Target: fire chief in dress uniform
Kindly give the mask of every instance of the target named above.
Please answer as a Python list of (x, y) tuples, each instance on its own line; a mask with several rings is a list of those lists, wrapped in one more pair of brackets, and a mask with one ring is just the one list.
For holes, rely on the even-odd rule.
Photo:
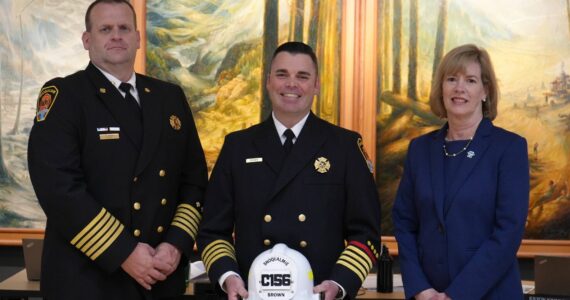
[[(327, 300), (347, 296), (353, 299), (378, 256), (380, 232), (380, 210), (376, 189), (359, 134), (339, 127), (320, 119), (310, 112), (313, 97), (319, 91), (318, 69), (315, 55), (309, 46), (298, 42), (288, 42), (275, 50), (266, 86), (272, 102), (272, 116), (262, 123), (227, 136), (212, 174), (206, 196), (203, 219), (197, 241), (200, 252), (211, 280), (218, 283), (231, 299), (249, 296), (244, 283), (251, 264), (257, 255), (280, 242), (302, 253), (309, 261), (314, 272), (315, 293), (324, 293)], [(231, 238), (235, 228), (235, 241)]]
[(41, 290), (46, 299), (171, 299), (182, 295), (185, 289), (185, 269), (201, 217), (201, 204), (207, 180), (207, 170), (203, 153), (188, 104), (181, 87), (134, 73), (134, 58), (140, 42), (133, 8), (126, 0), (95, 1), (86, 12), (86, 30), (82, 38), (84, 46), (89, 52), (91, 62), (86, 69), (64, 78), (57, 78), (47, 82), (40, 92), (37, 115), (30, 135), (28, 155), (30, 176), (39, 201), (47, 217), (42, 267)]

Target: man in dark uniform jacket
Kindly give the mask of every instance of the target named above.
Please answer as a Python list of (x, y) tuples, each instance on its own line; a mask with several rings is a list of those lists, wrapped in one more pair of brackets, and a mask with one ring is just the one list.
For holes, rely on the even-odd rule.
[[(318, 69), (315, 55), (309, 46), (298, 42), (288, 42), (276, 48), (266, 86), (270, 95), (273, 111), (272, 116), (262, 123), (227, 136), (211, 177), (205, 200), (204, 215), (197, 241), (200, 252), (210, 278), (228, 294), (228, 299), (248, 296), (245, 284), (252, 261), (262, 252), (281, 242), (300, 252), (307, 258), (313, 270), (315, 286), (312, 292), (325, 294), (325, 299), (354, 297), (378, 256), (380, 232), (380, 211), (377, 193), (369, 162), (366, 157), (359, 134), (339, 127), (320, 119), (310, 112), (313, 98), (319, 91)], [(231, 237), (235, 229), (235, 240)]]
[(134, 73), (134, 58), (140, 43), (133, 7), (125, 0), (99, 0), (90, 5), (86, 14), (86, 30), (82, 37), (84, 47), (89, 53), (91, 61), (86, 69), (64, 78), (56, 78), (46, 83), (40, 93), (36, 118), (29, 140), (28, 160), (31, 179), (39, 201), (47, 217), (42, 267), (41, 290), (46, 299), (159, 299), (180, 297), (185, 289), (185, 271), (201, 217), (201, 204), (207, 180), (207, 170), (203, 152), (186, 97), (179, 86)]

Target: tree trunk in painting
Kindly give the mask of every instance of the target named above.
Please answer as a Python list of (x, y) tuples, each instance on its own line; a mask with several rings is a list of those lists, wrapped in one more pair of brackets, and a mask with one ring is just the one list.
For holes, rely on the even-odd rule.
[(393, 43), (392, 47), (393, 51), (393, 85), (392, 89), (393, 93), (397, 94), (401, 94), (401, 51), (402, 29), (402, 2), (397, 0), (393, 2), (393, 9), (394, 13), (393, 18)]
[(417, 90), (417, 78), (418, 56), (417, 52), (418, 46), (418, 0), (410, 0), (410, 4), (409, 43), (409, 52), (408, 89), (407, 94), (408, 98), (418, 101)]
[(320, 63), (319, 77), (321, 85), (319, 99), (314, 103), (313, 107), (318, 116), (334, 124), (338, 124), (339, 99), (340, 59), (340, 23), (340, 0), (321, 0), (322, 4), (319, 6), (318, 29), (318, 43), (315, 50)]
[(262, 91), (261, 110), (261, 121), (265, 120), (272, 112), (271, 103), (268, 93), (265, 87), (266, 78), (270, 71), (270, 66), (273, 52), (277, 46), (278, 40), (278, 0), (265, 0), (264, 23), (263, 42), (262, 81), (263, 83), (261, 87)]
[(320, 1), (318, 0), (312, 0), (311, 7), (311, 17), (309, 23), (308, 41), (308, 45), (312, 47), (314, 49), (316, 49), (317, 39), (318, 29), (319, 19)]
[(568, 19), (569, 33), (570, 31), (570, 0), (568, 0), (566, 1), (567, 7), (567, 13)]
[(384, 18), (383, 22), (384, 24), (383, 31), (384, 43), (383, 47), (384, 65), (383, 75), (384, 74), (383, 90), (389, 90), (391, 85), (390, 86), (391, 72), (391, 50), (392, 34), (391, 9), (390, 0), (384, 0)]
[(381, 96), (383, 89), (383, 67), (384, 63), (383, 58), (383, 49), (384, 37), (385, 33), (383, 31), (384, 7), (385, 0), (379, 0), (378, 5), (377, 26), (378, 30), (377, 45), (377, 100), (376, 110), (377, 109), (376, 113), (379, 113), (381, 110)]
[(296, 0), (291, 3), (290, 29), (289, 36), (289, 41), (298, 41), (303, 42), (304, 14), (305, 0)]
[[(2, 82), (4, 92), (2, 96), (1, 98), (0, 96), (0, 185), (4, 185), (6, 184), (13, 183), (13, 180), (8, 171), (5, 165), (3, 158), (3, 151), (1, 135), (2, 129), (2, 103), (5, 97), (8, 93), (6, 92), (7, 88), (7, 82)], [(2, 67), (3, 67), (2, 63), (0, 63), (0, 75), (2, 72)]]
[(23, 88), (24, 74), (23, 76), (24, 68), (24, 43), (23, 32), (22, 17), (20, 13), (19, 17), (20, 33), (20, 75), (19, 98), (16, 116), (15, 122), (10, 134), (17, 134), (19, 130), (19, 121), (20, 117), (23, 94)]
[(435, 44), (434, 55), (434, 59), (432, 73), (432, 81), (440, 61), (442, 60), (445, 45), (447, 24), (447, 12), (448, 0), (440, 0), (440, 6), (438, 18), (437, 29)]

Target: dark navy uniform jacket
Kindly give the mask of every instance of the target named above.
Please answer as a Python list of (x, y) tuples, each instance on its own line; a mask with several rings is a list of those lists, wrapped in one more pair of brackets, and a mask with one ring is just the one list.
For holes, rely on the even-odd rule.
[(411, 298), (425, 289), (432, 288), (445, 293), (452, 299), (523, 299), (516, 254), (522, 240), (529, 203), (529, 167), (526, 140), (520, 136), (493, 125), (489, 119), (483, 118), (467, 151), (461, 154), (465, 156), (449, 186), (445, 186), (444, 164), (445, 156), (442, 148), (448, 125), (412, 140), (409, 147), (404, 172), (393, 208), (393, 219), (399, 252), (399, 259), (406, 297)]
[[(315, 285), (329, 278), (343, 286), (350, 297), (354, 297), (378, 256), (380, 233), (380, 211), (377, 192), (372, 174), (367, 165), (361, 139), (357, 133), (340, 128), (318, 118), (311, 113), (289, 155), (285, 159), (282, 145), (272, 118), (250, 128), (229, 134), (226, 139), (210, 179), (204, 211), (204, 217), (197, 242), (211, 281), (216, 282), (227, 271), (235, 271), (247, 282), (249, 268), (256, 256), (279, 242), (302, 253), (308, 260), (313, 270)], [(232, 236), (235, 227), (235, 243)]]
[[(182, 294), (185, 288), (184, 266), (192, 249), (201, 215), (201, 204), (207, 180), (207, 170), (203, 152), (189, 107), (182, 89), (178, 86), (137, 74), (136, 84), (142, 108), (142, 122), (138, 119), (117, 89), (95, 66), (90, 63), (87, 69), (64, 78), (56, 78), (46, 83), (40, 93), (37, 116), (30, 135), (28, 157), (30, 176), (39, 201), (47, 217), (42, 267), (41, 290), (48, 299), (138, 299), (142, 296), (147, 299)], [(120, 266), (134, 249), (138, 242), (147, 243), (154, 247), (163, 242), (169, 242), (184, 252), (178, 269), (166, 281), (155, 284), (151, 292), (144, 291)]]

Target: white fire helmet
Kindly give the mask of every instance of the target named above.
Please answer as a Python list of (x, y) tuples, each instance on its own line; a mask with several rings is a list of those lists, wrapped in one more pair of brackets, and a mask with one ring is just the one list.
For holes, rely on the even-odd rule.
[(263, 252), (255, 258), (250, 268), (248, 280), (248, 288), (249, 296), (248, 300), (320, 300), (320, 295), (313, 293), (313, 273), (310, 265), (307, 259), (299, 252), (289, 248), (284, 244), (276, 244), (273, 248)]

